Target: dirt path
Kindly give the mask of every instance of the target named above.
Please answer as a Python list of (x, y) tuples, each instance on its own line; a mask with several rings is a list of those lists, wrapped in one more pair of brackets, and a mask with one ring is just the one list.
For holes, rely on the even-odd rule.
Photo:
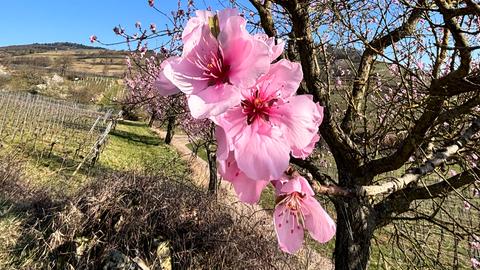
[[(219, 199), (227, 205), (232, 207), (234, 215), (240, 219), (248, 217), (257, 221), (265, 228), (266, 233), (274, 234), (274, 229), (271, 215), (259, 205), (250, 205), (240, 202), (239, 201), (231, 184), (225, 181), (221, 181), (219, 192)], [(183, 134), (175, 134), (171, 143), (171, 145), (175, 147), (184, 160), (188, 161), (193, 172), (193, 178), (197, 185), (207, 188), (209, 179), (207, 162), (198, 157), (194, 156), (192, 152), (187, 146), (189, 143), (188, 137)], [(304, 247), (301, 251), (297, 253), (298, 258), (307, 266), (305, 269), (334, 269), (333, 265), (330, 259), (324, 257), (311, 248), (304, 245)], [(165, 138), (166, 132), (156, 128), (152, 128), (161, 138)]]

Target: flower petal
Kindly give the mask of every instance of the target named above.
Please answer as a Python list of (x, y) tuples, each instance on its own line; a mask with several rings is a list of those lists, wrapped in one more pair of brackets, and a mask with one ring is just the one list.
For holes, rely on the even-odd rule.
[(315, 148), (316, 143), (319, 141), (320, 138), (321, 137), (317, 134), (316, 133), (309, 145), (302, 149), (299, 149), (294, 146), (292, 148), (292, 153), (290, 154), (296, 158), (305, 159), (312, 153)]
[(219, 170), (220, 175), (227, 181), (231, 182), (237, 195), (241, 201), (246, 203), (253, 204), (257, 203), (264, 188), (268, 185), (269, 181), (258, 181), (248, 178), (244, 173), (240, 171), (235, 161), (233, 152), (230, 152), (228, 158), (225, 160), (218, 160)]
[(325, 243), (332, 239), (336, 231), (336, 227), (335, 223), (332, 219), (321, 206), (319, 202), (313, 197), (308, 196), (303, 200), (302, 209), (305, 216), (305, 227), (309, 232), (313, 239), (321, 243)]
[(200, 119), (206, 118), (218, 115), (225, 112), (228, 109), (239, 103), (241, 97), (238, 89), (232, 85), (224, 84), (209, 86), (204, 90), (194, 95), (193, 94), (188, 96), (188, 104), (190, 111), (191, 115), (195, 118)]
[(222, 160), (224, 160), (228, 158), (230, 150), (228, 139), (223, 128), (217, 125), (215, 131), (215, 135), (217, 143), (217, 159)]
[(293, 96), (287, 99), (285, 103), (271, 109), (270, 121), (278, 125), (292, 148), (303, 149), (309, 146), (314, 138), (317, 134), (319, 126), (323, 118), (323, 108), (312, 101), (312, 97), (309, 95), (303, 95), (299, 96)]
[(255, 180), (269, 180), (279, 178), (287, 168), (289, 163), (289, 156), (290, 148), (288, 144), (282, 136), (280, 130), (265, 124), (255, 122), (247, 126), (234, 142), (233, 142), (236, 160), (240, 169), (249, 177)]
[(274, 37), (268, 37), (268, 35), (262, 33), (258, 33), (254, 35), (255, 38), (262, 41), (266, 43), (266, 44), (269, 48), (270, 56), (270, 62), (272, 62), (278, 58), (283, 52), (285, 46), (285, 42), (282, 40), (277, 40), (277, 43)]
[(208, 79), (204, 75), (204, 69), (199, 66), (198, 62), (206, 56), (218, 53), (218, 44), (215, 38), (210, 33), (208, 25), (202, 26), (201, 41), (196, 44), (187, 55), (183, 56), (178, 62), (170, 62), (165, 66), (164, 71), (165, 76), (177, 87), (186, 94), (195, 94), (205, 89), (208, 85)]
[(234, 16), (227, 19), (223, 32), (220, 33), (218, 39), (223, 52), (224, 60), (225, 64), (230, 65), (229, 78), (231, 83), (240, 87), (241, 88), (247, 88), (253, 86), (258, 78), (269, 70), (270, 66), (270, 56), (268, 46), (263, 42), (257, 39), (255, 39), (246, 31), (245, 26), (246, 22), (245, 19), (239, 16)]
[(168, 79), (167, 78), (164, 73), (163, 70), (168, 63), (177, 63), (181, 60), (180, 59), (179, 57), (170, 57), (163, 61), (161, 65), (162, 71), (158, 74), (156, 79), (153, 83), (154, 88), (155, 88), (160, 95), (165, 96), (172, 95), (177, 93), (181, 91)]
[(301, 82), (303, 78), (302, 66), (298, 63), (283, 59), (276, 63), (272, 64), (267, 74), (261, 80), (269, 79), (270, 80), (268, 88), (269, 92), (274, 91), (280, 91), (279, 93), (283, 98), (287, 98), (295, 94), (298, 89)]
[(282, 251), (292, 254), (298, 251), (301, 247), (303, 243), (304, 233), (304, 229), (300, 225), (297, 219), (297, 216), (289, 213), (284, 205), (281, 204), (276, 206), (274, 213), (274, 225), (276, 233), (279, 246)]

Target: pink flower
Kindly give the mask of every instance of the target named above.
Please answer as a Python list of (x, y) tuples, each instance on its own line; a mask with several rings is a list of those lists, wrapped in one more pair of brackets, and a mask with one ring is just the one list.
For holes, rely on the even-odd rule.
[(476, 250), (480, 250), (480, 242), (477, 241), (474, 241), (470, 242), (470, 244), (471, 248)]
[(423, 70), (424, 69), (424, 65), (422, 60), (418, 60), (416, 63), (416, 65), (419, 70)]
[(166, 78), (163, 71), (165, 67), (168, 63), (174, 63), (180, 61), (180, 57), (170, 57), (163, 61), (160, 66), (161, 70), (157, 75), (157, 76), (156, 80), (152, 83), (157, 92), (162, 96), (166, 96), (175, 94), (179, 92), (180, 92), (180, 90)]
[(278, 40), (277, 43), (278, 41), (277, 45), (274, 37), (268, 37), (268, 35), (264, 34), (256, 34), (255, 37), (256, 38), (265, 42), (269, 48), (270, 52), (270, 58), (271, 62), (277, 59), (282, 53), (284, 49), (285, 43), (283, 40)]
[(150, 7), (153, 7), (154, 5), (154, 0), (148, 0), (148, 3)]
[(462, 202), (464, 203), (464, 209), (468, 211), (469, 210), (471, 209), (471, 204), (467, 201)]
[(135, 23), (135, 27), (137, 28), (141, 28), (141, 23), (142, 22), (138, 21)]
[(218, 159), (218, 170), (220, 174), (224, 179), (232, 184), (237, 195), (241, 201), (246, 203), (253, 204), (257, 203), (264, 188), (268, 185), (269, 181), (262, 181), (254, 180), (245, 175), (238, 167), (236, 161), (235, 161), (233, 152), (230, 152), (227, 159), (223, 160)]
[(122, 35), (124, 33), (124, 29), (120, 27), (114, 27), (113, 30), (116, 35)]
[(250, 178), (256, 180), (268, 180), (277, 179), (282, 176), (289, 163), (290, 151), (295, 156), (304, 158), (310, 154), (315, 143), (318, 139), (317, 131), (323, 118), (323, 108), (312, 101), (312, 97), (308, 95), (294, 95), (302, 79), (301, 65), (285, 60), (281, 60), (271, 66), (269, 73), (261, 77), (255, 86), (242, 91), (242, 102), (214, 120), (217, 124), (221, 126), (229, 139), (222, 148), (233, 151), (239, 168)]
[(150, 30), (153, 32), (151, 33), (156, 33), (156, 25), (153, 23), (150, 24)]
[(336, 229), (335, 223), (325, 211), (314, 197), (314, 193), (307, 181), (301, 175), (286, 181), (283, 179), (276, 183), (277, 193), (279, 197), (280, 201), (277, 205), (274, 212), (274, 223), (279, 245), (282, 251), (290, 253), (294, 253), (300, 249), (302, 245), (304, 236), (304, 229), (308, 230), (312, 238), (321, 243), (327, 242), (334, 236)]
[[(214, 37), (208, 24), (200, 23), (196, 26), (187, 26), (183, 34), (184, 46), (181, 60), (177, 63), (169, 63), (164, 70), (165, 76), (183, 92), (188, 95), (188, 103), (192, 116), (196, 118), (206, 118), (223, 113), (229, 108), (240, 102), (241, 97), (239, 89), (253, 86), (259, 76), (267, 72), (269, 68), (270, 58), (269, 50), (265, 43), (252, 37), (245, 28), (246, 22), (244, 18), (235, 15), (219, 20), (219, 29), (218, 40)], [(201, 15), (208, 16), (209, 12), (205, 11)], [(219, 17), (224, 18), (225, 14)]]
[(95, 43), (93, 42), (97, 41), (97, 37), (95, 35), (91, 35), (90, 38), (89, 37), (91, 43)]

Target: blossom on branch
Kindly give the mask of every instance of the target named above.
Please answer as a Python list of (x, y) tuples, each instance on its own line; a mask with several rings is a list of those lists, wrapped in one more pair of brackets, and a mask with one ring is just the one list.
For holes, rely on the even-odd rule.
[[(189, 107), (193, 117), (198, 118), (207, 118), (221, 114), (241, 101), (241, 89), (253, 86), (257, 78), (268, 71), (270, 60), (269, 50), (266, 44), (250, 35), (245, 28), (246, 24), (245, 19), (237, 15), (221, 13), (212, 20), (217, 22), (212, 28), (205, 17), (211, 18), (208, 12), (198, 13), (203, 17), (197, 17), (197, 23), (190, 23), (186, 28), (183, 35), (184, 48), (181, 59), (178, 63), (167, 64), (164, 71), (166, 77), (182, 91), (189, 96), (188, 101)], [(218, 31), (218, 38), (212, 30)]]
[(274, 213), (274, 221), (276, 233), (280, 248), (284, 251), (290, 253), (294, 253), (300, 249), (302, 245), (304, 236), (304, 229), (308, 230), (312, 238), (321, 243), (327, 242), (334, 236), (336, 229), (335, 223), (325, 211), (314, 197), (314, 193), (306, 179), (300, 176), (297, 176), (292, 179), (283, 178), (276, 183), (277, 194), (279, 202), (276, 207)]
[(314, 197), (314, 193), (305, 179), (299, 175), (292, 177), (285, 174), (288, 168), (291, 156), (304, 159), (311, 154), (320, 138), (318, 131), (323, 119), (323, 107), (314, 102), (312, 95), (295, 95), (303, 78), (302, 65), (284, 59), (275, 61), (282, 55), (285, 43), (263, 34), (251, 35), (246, 29), (246, 20), (234, 9), (227, 9), (216, 13), (209, 11), (196, 11), (196, 17), (191, 18), (187, 23), (182, 34), (182, 51), (180, 56), (167, 58), (155, 70), (156, 77), (152, 85), (156, 93), (162, 96), (173, 95), (181, 91), (185, 94), (190, 115), (186, 115), (183, 122), (188, 133), (204, 139), (213, 134), (212, 120), (215, 125), (218, 171), (223, 178), (232, 184), (235, 191), (241, 201), (252, 204), (257, 203), (264, 188), (270, 183), (276, 188), (278, 200), (274, 215), (275, 228), (280, 248), (285, 252), (294, 253), (302, 246), (304, 229), (308, 230), (314, 239), (322, 243), (330, 240), (335, 233), (335, 224)]
[(259, 79), (254, 87), (242, 90), (242, 101), (236, 106), (230, 109), (224, 114), (216, 118), (216, 123), (222, 127), (229, 139), (226, 146), (218, 149), (225, 149), (234, 151), (238, 167), (249, 177), (256, 180), (267, 180), (278, 179), (288, 167), (291, 152), (296, 157), (306, 157), (313, 149), (312, 145), (319, 139), (317, 132), (323, 117), (323, 108), (312, 101), (312, 97), (308, 95), (294, 95), (303, 77), (300, 65), (286, 60), (281, 60), (271, 66), (270, 71)]

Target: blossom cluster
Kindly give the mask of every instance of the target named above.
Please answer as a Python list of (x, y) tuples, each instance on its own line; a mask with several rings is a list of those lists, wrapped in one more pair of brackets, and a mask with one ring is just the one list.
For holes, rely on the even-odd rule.
[(171, 95), (182, 91), (186, 96), (190, 113), (196, 119), (211, 119), (216, 124), (217, 154), (219, 172), (225, 180), (231, 182), (240, 200), (247, 203), (257, 203), (262, 191), (270, 182), (276, 191), (277, 203), (274, 214), (274, 222), (280, 249), (292, 254), (301, 248), (305, 228), (315, 240), (323, 243), (329, 241), (335, 233), (335, 223), (329, 216), (314, 197), (314, 192), (306, 180), (298, 174), (287, 174), (290, 157), (305, 158), (312, 152), (319, 137), (318, 130), (323, 118), (323, 108), (309, 95), (295, 95), (303, 77), (301, 65), (284, 59), (278, 60), (283, 51), (284, 43), (264, 34), (250, 34), (246, 28), (246, 20), (234, 9), (226, 9), (215, 13), (208, 11), (199, 11), (187, 23), (182, 34), (183, 51), (180, 56), (170, 57), (163, 62), (161, 71), (157, 74), (156, 90), (163, 95)]

